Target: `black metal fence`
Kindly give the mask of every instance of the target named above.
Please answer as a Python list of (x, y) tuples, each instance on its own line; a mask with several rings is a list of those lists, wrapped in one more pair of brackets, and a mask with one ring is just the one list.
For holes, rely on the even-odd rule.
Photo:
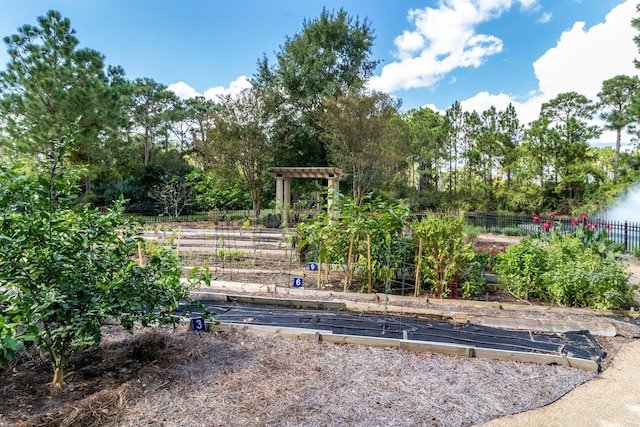
[(216, 222), (223, 221), (244, 221), (253, 217), (253, 210), (224, 210), (198, 211), (189, 206), (185, 207), (177, 217), (170, 215), (162, 206), (153, 204), (145, 204), (143, 205), (137, 204), (128, 206), (124, 213), (136, 216), (145, 222), (151, 223), (164, 222), (185, 222), (208, 221)]
[[(580, 218), (563, 216), (553, 218), (554, 223), (561, 222), (561, 230), (572, 233), (576, 228), (575, 222), (587, 223), (595, 230), (606, 229), (609, 239), (623, 244), (624, 252), (631, 253), (640, 251), (640, 223), (625, 221), (615, 221), (597, 217), (589, 218), (584, 221)], [(532, 215), (487, 213), (465, 213), (464, 216), (469, 224), (482, 228), (489, 232), (518, 235), (523, 234), (528, 234), (543, 230), (544, 223), (550, 218), (542, 218), (536, 224)]]

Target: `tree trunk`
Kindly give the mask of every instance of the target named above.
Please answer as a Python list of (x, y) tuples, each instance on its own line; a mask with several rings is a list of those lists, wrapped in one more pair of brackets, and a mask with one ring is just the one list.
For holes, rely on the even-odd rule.
[(150, 163), (150, 141), (149, 143), (150, 135), (149, 128), (145, 126), (144, 147), (144, 164), (147, 165)]
[(617, 184), (618, 171), (621, 145), (621, 130), (617, 128), (616, 135), (616, 147), (615, 151), (614, 172), (613, 179), (612, 181), (614, 185)]
[(61, 388), (64, 383), (64, 368), (62, 364), (58, 362), (54, 362), (53, 367), (54, 371), (54, 375), (52, 383), (51, 382), (52, 387), (57, 388)]

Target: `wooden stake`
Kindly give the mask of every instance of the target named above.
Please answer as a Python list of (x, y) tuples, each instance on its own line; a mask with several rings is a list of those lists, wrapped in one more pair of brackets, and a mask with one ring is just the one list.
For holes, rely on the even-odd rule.
[(416, 271), (415, 284), (415, 288), (414, 297), (418, 297), (419, 296), (420, 288), (420, 278), (421, 260), (422, 256), (423, 240), (421, 237), (419, 240), (419, 244), (418, 255)]
[(176, 255), (179, 255), (180, 250), (181, 234), (181, 226), (179, 226), (178, 231), (177, 241), (176, 250)]
[(350, 243), (348, 252), (346, 269), (344, 281), (344, 292), (347, 292), (351, 284), (352, 274), (351, 260), (354, 241), (355, 240), (355, 236), (356, 235), (352, 234), (350, 239)]
[(369, 233), (367, 236), (367, 251), (368, 273), (368, 293), (372, 294), (372, 273), (371, 268), (372, 270), (371, 261), (371, 241)]
[(138, 250), (138, 256), (139, 266), (142, 267), (143, 267), (143, 262), (142, 251), (141, 242), (139, 241), (137, 242)]
[(321, 286), (322, 272), (322, 259), (320, 255), (322, 252), (322, 244), (320, 241), (318, 249), (318, 268), (317, 283), (317, 287), (319, 290)]

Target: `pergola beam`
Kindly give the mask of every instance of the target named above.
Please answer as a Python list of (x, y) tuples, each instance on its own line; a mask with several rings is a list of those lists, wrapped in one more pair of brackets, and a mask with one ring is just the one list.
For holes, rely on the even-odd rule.
[[(269, 174), (276, 179), (276, 208), (280, 212), (283, 226), (289, 226), (289, 210), (291, 203), (291, 196), (290, 187), (291, 179), (295, 178), (328, 179), (328, 186), (335, 191), (339, 191), (339, 184), (340, 178), (345, 175), (340, 169), (332, 167), (274, 167), (269, 169)], [(328, 205), (330, 209), (332, 201), (328, 200)]]

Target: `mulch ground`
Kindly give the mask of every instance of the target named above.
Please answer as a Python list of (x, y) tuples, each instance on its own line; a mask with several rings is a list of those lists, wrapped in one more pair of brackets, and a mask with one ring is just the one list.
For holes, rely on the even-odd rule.
[(117, 326), (104, 328), (105, 340), (101, 346), (74, 356), (67, 369), (66, 384), (61, 390), (52, 390), (47, 384), (52, 375), (49, 365), (37, 355), (31, 353), (1, 370), (0, 425), (5, 426), (297, 426), (356, 425), (379, 426), (470, 426), (498, 417), (539, 407), (554, 401), (583, 382), (593, 378), (594, 374), (573, 368), (412, 353), (399, 350), (298, 341), (292, 339), (221, 333), (201, 333), (148, 329), (131, 336)]

